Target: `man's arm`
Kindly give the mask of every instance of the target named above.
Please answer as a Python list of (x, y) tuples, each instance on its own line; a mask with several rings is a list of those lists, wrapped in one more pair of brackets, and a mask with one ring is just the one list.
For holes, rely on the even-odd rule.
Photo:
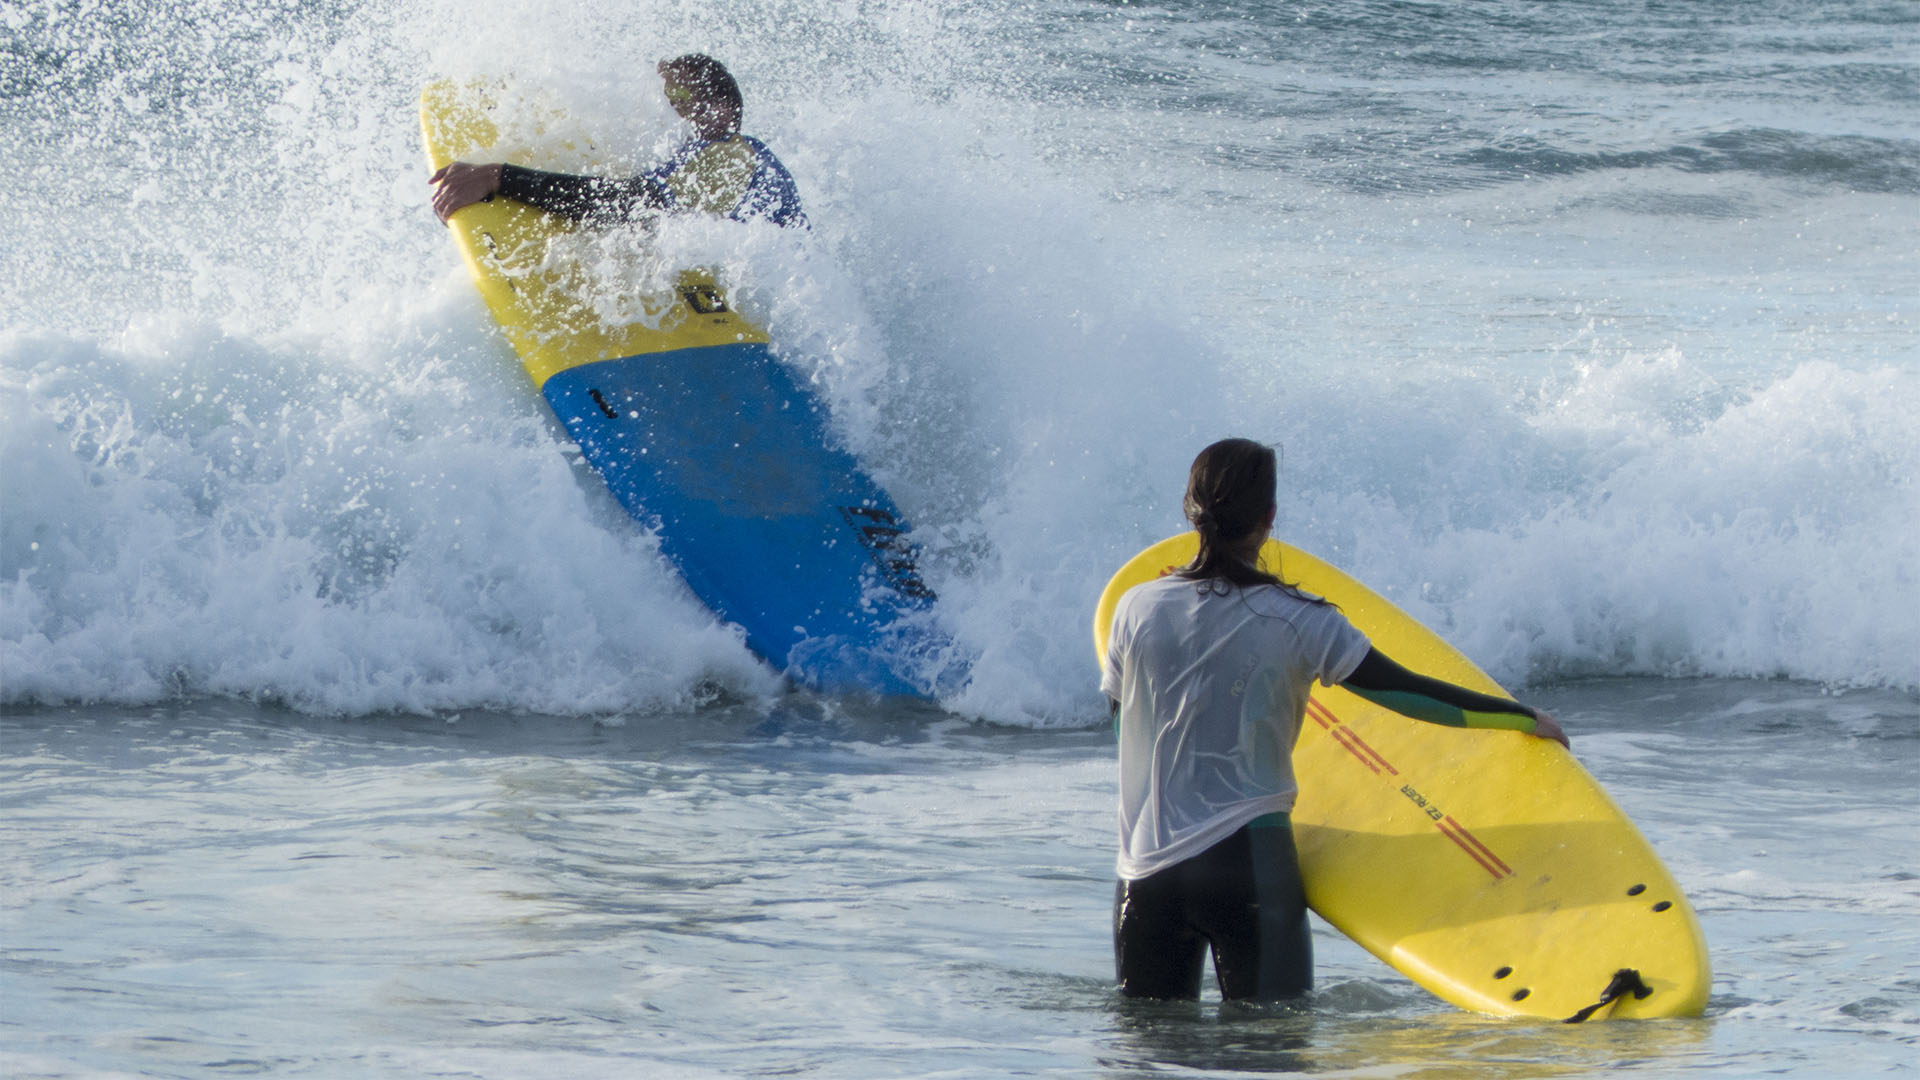
[(572, 175), (504, 165), (498, 194), (551, 213), (575, 220), (622, 221), (642, 210), (664, 208), (670, 204), (670, 196), (656, 178), (647, 175), (619, 178)]
[(1422, 721), (1453, 727), (1500, 728), (1517, 730), (1569, 746), (1568, 738), (1551, 715), (1510, 700), (1477, 692), (1410, 671), (1372, 647), (1353, 672), (1341, 685), (1346, 689), (1381, 706)]
[(607, 178), (548, 172), (504, 164), (473, 164), (456, 161), (435, 172), (429, 182), (437, 185), (432, 204), (442, 222), (463, 207), (501, 195), (572, 220), (624, 220), (640, 210), (667, 206), (668, 196), (654, 177)]

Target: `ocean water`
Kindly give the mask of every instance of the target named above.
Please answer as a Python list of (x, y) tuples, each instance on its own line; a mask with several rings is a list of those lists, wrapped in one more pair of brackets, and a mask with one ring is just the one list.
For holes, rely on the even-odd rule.
[[(396, 3), (391, 0), (17, 0), (0, 13), (0, 493), (0, 1071), (19, 1076), (1206, 1075), (1886, 1074), (1920, 1055), (1920, 3), (1065, 3)], [(1447, 1008), (1320, 926), (1321, 991), (1301, 1010), (1124, 1009), (1108, 986), (1112, 772), (1086, 624), (1106, 574), (1144, 544), (1177, 530), (1185, 463), (1226, 433), (1284, 446), (1281, 533), (1382, 590), (1571, 730), (1578, 755), (1642, 826), (1696, 903), (1715, 954), (1715, 995), (1703, 1020), (1572, 1028), (1488, 1020)], [(659, 243), (711, 264), (833, 406), (837, 429), (913, 519), (942, 623), (974, 658), (970, 680), (935, 704), (792, 694), (695, 600), (569, 449), (490, 323), (427, 202), (413, 102), (434, 76), (504, 75), (572, 117), (610, 168), (649, 161), (676, 135), (651, 64), (690, 49), (714, 52), (742, 79), (748, 122), (799, 178), (810, 233), (677, 222)]]

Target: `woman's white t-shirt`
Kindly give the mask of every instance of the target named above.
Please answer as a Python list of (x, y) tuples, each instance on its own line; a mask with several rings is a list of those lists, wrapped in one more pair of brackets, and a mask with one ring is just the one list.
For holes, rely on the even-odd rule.
[(1198, 854), (1264, 813), (1291, 811), (1297, 792), (1291, 758), (1313, 680), (1332, 686), (1346, 679), (1366, 655), (1370, 642), (1335, 608), (1269, 585), (1243, 587), (1169, 576), (1130, 589), (1117, 604), (1102, 683), (1103, 693), (1121, 703), (1117, 719), (1120, 768), (1120, 877), (1133, 881)]

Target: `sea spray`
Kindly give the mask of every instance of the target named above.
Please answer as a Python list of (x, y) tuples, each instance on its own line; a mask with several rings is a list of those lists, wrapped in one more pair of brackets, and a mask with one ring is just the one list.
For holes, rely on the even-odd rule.
[[(0, 510), (0, 692), (9, 703), (233, 695), (326, 712), (476, 708), (599, 714), (774, 692), (778, 681), (682, 589), (646, 527), (621, 515), (535, 398), (427, 208), (414, 102), (431, 77), (507, 76), (554, 101), (610, 169), (650, 162), (676, 135), (651, 69), (657, 58), (705, 48), (732, 66), (747, 92), (747, 125), (793, 168), (814, 225), (806, 234), (680, 221), (661, 229), (662, 251), (711, 266), (832, 408), (835, 432), (889, 488), (915, 525), (943, 622), (979, 660), (952, 709), (1018, 725), (1096, 720), (1087, 617), (1106, 574), (1141, 545), (1177, 530), (1184, 465), (1211, 438), (1241, 433), (1284, 446), (1282, 535), (1341, 564), (1446, 633), (1502, 681), (1613, 674), (1783, 675), (1846, 685), (1914, 686), (1915, 397), (1915, 145), (1893, 118), (1898, 88), (1857, 26), (1804, 30), (1856, 60), (1848, 98), (1783, 96), (1725, 70), (1712, 76), (1718, 109), (1667, 119), (1672, 90), (1584, 52), (1577, 84), (1530, 60), (1513, 13), (1449, 12), (1443, 36), (1484, 50), (1380, 63), (1366, 21), (1309, 12), (1287, 35), (1188, 34), (1200, 12), (934, 5), (872, 17), (834, 5), (405, 5), (270, 6), (179, 1), (99, 24), (36, 2), (8, 16), (32, 58), (8, 85), (0, 149), (41, 197), (0, 206), (9, 235), (0, 359), (6, 426)], [(1830, 139), (1835, 114), (1862, 138)]]

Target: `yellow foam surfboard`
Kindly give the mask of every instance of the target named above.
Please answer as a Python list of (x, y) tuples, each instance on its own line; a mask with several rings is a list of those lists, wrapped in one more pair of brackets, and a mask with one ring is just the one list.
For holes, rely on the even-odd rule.
[[(448, 226), (491, 313), (519, 355), (538, 390), (557, 372), (605, 360), (705, 346), (769, 342), (766, 332), (730, 309), (710, 272), (696, 268), (680, 272), (673, 287), (648, 296), (612, 297), (602, 277), (556, 254), (554, 240), (576, 231), (571, 223), (506, 199), (469, 206), (454, 215)], [(453, 161), (502, 161), (530, 167), (556, 168), (527, 148), (527, 130), (503, 140), (497, 117), (508, 112), (524, 130), (566, 123), (558, 114), (504, 103), (505, 90), (487, 84), (446, 80), (429, 85), (421, 94), (420, 117), (428, 164), (435, 170)], [(624, 301), (632, 317), (608, 320), (595, 302)], [(578, 154), (582, 140), (553, 139), (554, 143)]]
[[(1704, 936), (1688, 900), (1640, 832), (1569, 752), (1549, 741), (1509, 731), (1448, 728), (1406, 718), (1340, 689), (1315, 686), (1294, 757), (1301, 792), (1292, 817), (1309, 904), (1328, 922), (1429, 991), (1462, 1008), (1490, 1014), (1571, 1020), (1693, 1016), (1704, 1010), (1712, 982)], [(1483, 692), (1506, 695), (1503, 689), (1445, 641), (1347, 574), (1298, 549), (1268, 541), (1262, 565), (1309, 592), (1332, 600), (1380, 650), (1412, 670)], [(1115, 607), (1124, 591), (1192, 561), (1198, 536), (1188, 532), (1150, 547), (1123, 566), (1106, 586), (1093, 621), (1096, 656), (1103, 662)]]

